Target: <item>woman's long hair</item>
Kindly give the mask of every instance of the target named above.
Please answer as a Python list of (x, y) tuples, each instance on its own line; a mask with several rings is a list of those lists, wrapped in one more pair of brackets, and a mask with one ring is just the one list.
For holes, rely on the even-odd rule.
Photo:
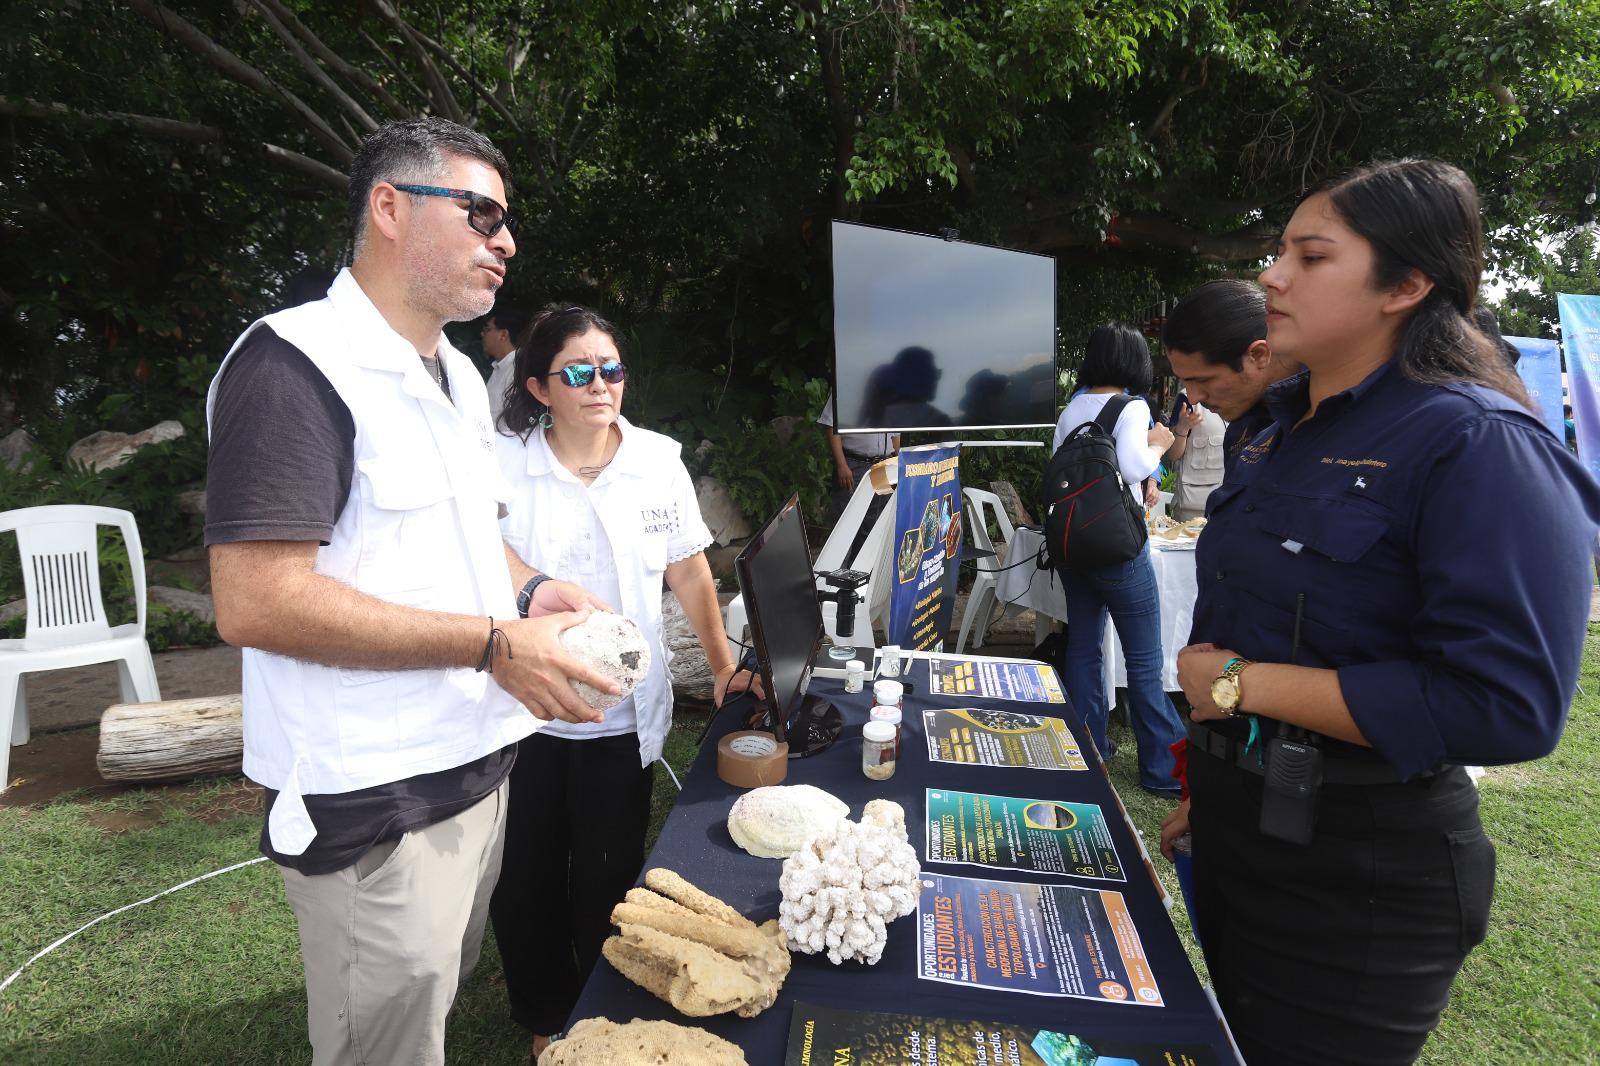
[(1498, 391), (1531, 410), (1532, 403), (1521, 380), (1494, 343), (1471, 321), (1481, 276), (1483, 239), (1478, 194), (1472, 181), (1460, 168), (1434, 160), (1407, 159), (1366, 165), (1339, 176), (1321, 188), (1346, 225), (1369, 242), (1375, 253), (1373, 285), (1381, 290), (1395, 287), (1414, 269), (1433, 281), (1433, 289), (1402, 326), (1397, 351), (1398, 366), (1407, 377), (1422, 384), (1473, 383)]
[(516, 339), (514, 379), (507, 386), (500, 421), (504, 431), (526, 441), (547, 408), (528, 391), (526, 384), (529, 378), (547, 379), (553, 361), (571, 339), (595, 330), (605, 333), (617, 347), (620, 356), (622, 348), (621, 336), (615, 326), (595, 312), (584, 307), (573, 306), (560, 310), (548, 310), (536, 315)]

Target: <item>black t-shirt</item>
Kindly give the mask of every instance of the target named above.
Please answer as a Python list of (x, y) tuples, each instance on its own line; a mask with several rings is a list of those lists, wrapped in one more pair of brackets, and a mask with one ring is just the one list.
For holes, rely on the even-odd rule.
[[(262, 325), (235, 352), (216, 390), (208, 466), (205, 541), (209, 544), (272, 540), (327, 542), (349, 497), (354, 471), (354, 423), (349, 410), (330, 383), (303, 352)], [(275, 862), (311, 876), (349, 867), (374, 845), (457, 814), (494, 790), (508, 775), (515, 758), (516, 744), (462, 766), (346, 793), (303, 796), (317, 835), (303, 855), (284, 855), (273, 850), (264, 824), (259, 849)], [(269, 815), (278, 792), (266, 789), (264, 814)]]

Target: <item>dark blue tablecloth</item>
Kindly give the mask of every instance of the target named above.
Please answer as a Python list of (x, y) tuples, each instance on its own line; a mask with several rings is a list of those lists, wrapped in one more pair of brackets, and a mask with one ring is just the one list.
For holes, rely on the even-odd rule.
[[(891, 798), (905, 807), (911, 840), (926, 871), (978, 878), (1119, 887), (1066, 877), (925, 861), (924, 790), (929, 787), (1101, 805), (1130, 876), (1124, 893), (1166, 1005), (1158, 1007), (1039, 996), (933, 982), (916, 977), (916, 913), (891, 923), (886, 948), (879, 965), (831, 965), (823, 955), (793, 954), (793, 968), (775, 1005), (755, 1018), (689, 1018), (625, 979), (602, 958), (586, 985), (571, 1021), (600, 1015), (623, 1023), (637, 1016), (700, 1026), (741, 1046), (753, 1066), (782, 1063), (794, 1000), (852, 1009), (1032, 1024), (1092, 1037), (1210, 1046), (1222, 1062), (1234, 1061), (1226, 1039), (1169, 920), (1153, 872), (1138, 863), (1140, 852), (1114, 791), (1077, 717), (1063, 706), (928, 695), (927, 664), (919, 662), (911, 675), (915, 691), (907, 695), (903, 746), (895, 777), (883, 782), (867, 780), (860, 771), (861, 730), (870, 708), (868, 693), (847, 695), (837, 681), (813, 681), (812, 691), (838, 705), (846, 722), (844, 735), (833, 748), (813, 758), (791, 761), (787, 784), (812, 784), (850, 804), (852, 819), (871, 798)], [(669, 867), (757, 922), (777, 916), (781, 860), (753, 858), (733, 843), (725, 827), (728, 810), (741, 791), (723, 783), (716, 773), (716, 741), (741, 725), (747, 699), (727, 704), (710, 730), (645, 868)], [(1063, 717), (1092, 764), (1088, 772), (999, 768), (930, 763), (918, 712), (924, 708), (973, 706)]]

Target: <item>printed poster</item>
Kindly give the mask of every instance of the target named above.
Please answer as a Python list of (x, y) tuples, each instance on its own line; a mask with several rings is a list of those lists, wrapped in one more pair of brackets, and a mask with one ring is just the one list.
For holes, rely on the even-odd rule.
[(1557, 293), (1559, 318), (1568, 371), (1569, 402), (1573, 406), (1579, 458), (1595, 477), (1600, 478), (1600, 296)]
[(1020, 702), (1067, 703), (1067, 698), (1058, 675), (1050, 666), (1040, 663), (1014, 663), (984, 660), (951, 660), (929, 659), (929, 692), (933, 694), (971, 696)]
[(1122, 882), (1127, 879), (1101, 808), (1097, 805), (1051, 800), (1026, 799), (930, 788), (926, 790), (926, 857), (929, 862), (955, 863)]
[[(847, 1010), (795, 1002), (784, 1066), (988, 1066), (1218, 1066), (1221, 1060), (1206, 1046), (1103, 1039), (1058, 1028), (1049, 1029), (1017, 1024)], [(1052, 1024), (1060, 1026), (1064, 1020), (1057, 1018)]]
[(1565, 440), (1559, 343), (1553, 340), (1508, 336), (1503, 339), (1514, 345), (1520, 353), (1517, 370), (1541, 419), (1560, 440)]
[(918, 914), (919, 977), (925, 980), (1027, 994), (1152, 1007), (1165, 1004), (1122, 893), (1112, 890), (985, 880), (925, 873)]
[(891, 587), (888, 642), (914, 651), (939, 648), (952, 623), (962, 540), (962, 498), (959, 474), (959, 445), (904, 448), (900, 452), (893, 551), (895, 581)]
[(1087, 770), (1087, 763), (1064, 719), (977, 708), (956, 709), (928, 709), (922, 711), (930, 761), (961, 764), (1058, 770)]

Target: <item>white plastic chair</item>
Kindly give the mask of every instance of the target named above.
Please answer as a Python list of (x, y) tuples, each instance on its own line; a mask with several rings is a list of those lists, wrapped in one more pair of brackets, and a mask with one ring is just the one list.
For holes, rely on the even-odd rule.
[[(894, 525), (894, 493), (890, 493), (883, 508), (854, 556), (847, 558), (851, 544), (864, 521), (874, 495), (869, 477), (864, 476), (857, 481), (855, 489), (840, 518), (826, 539), (813, 565), (814, 572), (823, 573), (849, 568), (872, 573), (872, 579), (857, 591), (862, 601), (858, 604), (853, 644), (862, 648), (876, 648), (874, 624), (886, 627), (890, 585), (882, 576), (888, 574), (890, 542)], [(735, 658), (743, 654), (737, 642), (748, 644), (748, 613), (741, 594), (730, 601), (724, 612), (725, 631)], [(831, 641), (836, 635), (837, 604), (825, 601), (821, 606), (826, 634)], [(825, 584), (819, 577), (817, 587), (825, 590)]]
[(991, 541), (986, 520), (986, 512), (992, 511), (1002, 535), (1003, 547), (1009, 546), (1014, 537), (1014, 529), (998, 496), (992, 492), (967, 486), (964, 490), (966, 505), (966, 519), (974, 546), (996, 554), (988, 558), (977, 558), (975, 562), (977, 572), (967, 602), (954, 651), (959, 655), (965, 647), (969, 631), (973, 631), (973, 649), (982, 647), (986, 639), (990, 615), (994, 605), (997, 574), (1004, 562)]
[[(122, 702), (159, 702), (161, 698), (152, 658), (145, 639), (146, 593), (142, 546), (134, 516), (127, 511), (99, 506), (62, 505), (18, 509), (0, 513), (0, 532), (16, 531), (27, 605), (25, 637), (0, 641), (0, 725), (8, 726), (10, 744), (0, 744), (0, 793), (8, 786), (9, 747), (26, 743), (30, 736), (25, 674), (116, 661)], [(127, 546), (136, 601), (136, 622), (112, 627), (107, 623), (100, 585), (98, 549), (98, 525), (119, 527)]]

